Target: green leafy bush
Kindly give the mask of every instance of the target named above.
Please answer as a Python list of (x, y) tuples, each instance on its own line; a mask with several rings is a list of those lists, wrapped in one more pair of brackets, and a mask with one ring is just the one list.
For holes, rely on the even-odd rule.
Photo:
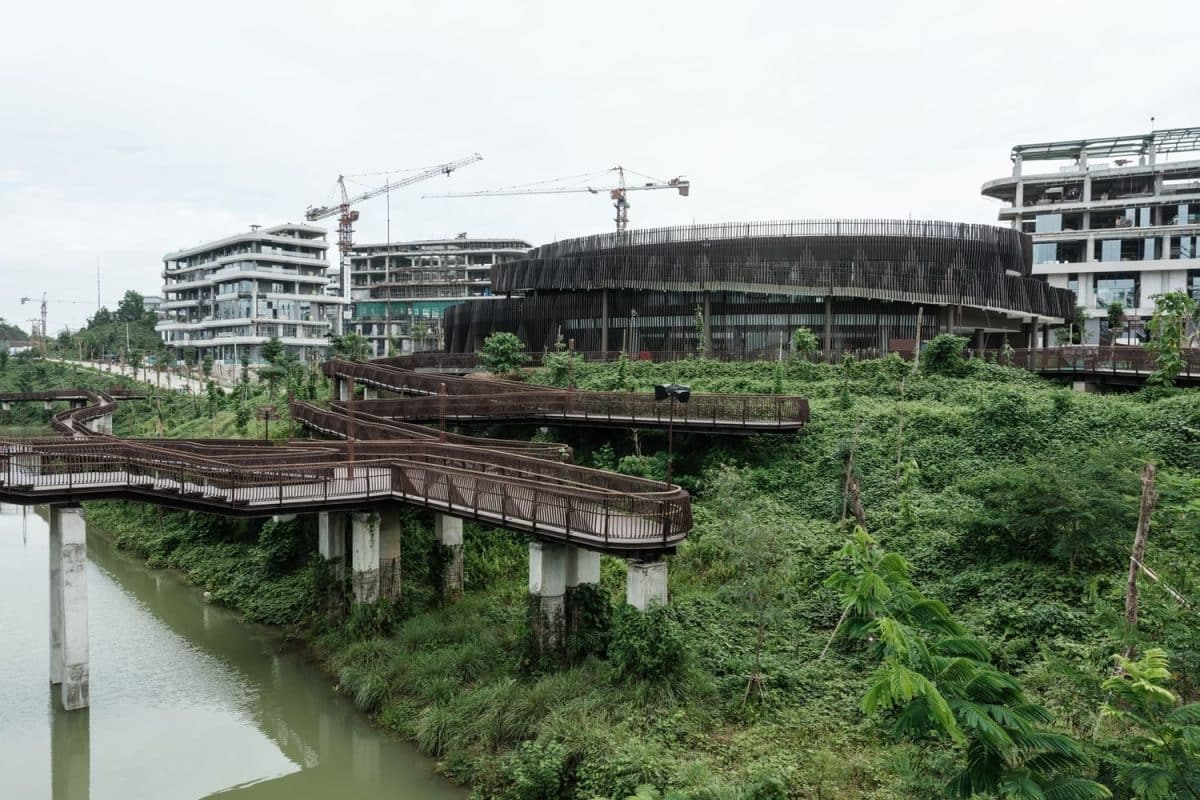
[(609, 657), (618, 674), (624, 677), (655, 681), (668, 680), (681, 674), (686, 664), (686, 650), (682, 633), (667, 606), (653, 605), (643, 613), (627, 604), (617, 608), (613, 618), (611, 639), (609, 645)]

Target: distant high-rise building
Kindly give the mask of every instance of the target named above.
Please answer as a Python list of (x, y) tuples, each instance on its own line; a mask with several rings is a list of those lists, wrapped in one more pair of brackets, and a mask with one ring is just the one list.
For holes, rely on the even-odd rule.
[[(1179, 289), (1200, 300), (1200, 128), (1176, 128), (1137, 135), (1018, 145), (1012, 147), (1013, 175), (984, 183), (982, 194), (1008, 202), (998, 218), (1033, 236), (1033, 273), (1056, 287), (1072, 289), (1091, 320), (1087, 327), (1087, 342), (1098, 341), (1107, 307), (1117, 301), (1124, 307), (1130, 333), (1123, 341), (1137, 341), (1142, 323), (1153, 311), (1155, 295)], [(1029, 169), (1031, 161), (1052, 162), (1036, 172)]]
[(247, 232), (164, 256), (164, 301), (158, 306), (159, 320), (155, 328), (180, 357), (186, 348), (196, 347), (197, 358), (211, 357), (218, 363), (235, 364), (246, 354), (252, 363), (262, 363), (261, 345), (272, 337), (279, 337), (286, 351), (302, 359), (325, 353), (330, 332), (335, 332), (345, 299), (325, 294), (328, 281), (325, 230), (304, 224), (286, 224), (263, 228), (255, 226)]
[(491, 238), (472, 239), (463, 234), (451, 239), (355, 245), (348, 259), (350, 299), (354, 310), (345, 324), (345, 331), (357, 333), (367, 338), (373, 357), (440, 348), (443, 340), (442, 319), (445, 308), (465, 302), (487, 302), (492, 300), (491, 275), (493, 266), (526, 256), (532, 245), (522, 240)]

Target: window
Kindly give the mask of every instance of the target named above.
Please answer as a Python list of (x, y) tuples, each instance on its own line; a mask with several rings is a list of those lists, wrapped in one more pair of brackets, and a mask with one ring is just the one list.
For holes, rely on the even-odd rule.
[(1063, 216), (1062, 214), (1038, 214), (1035, 218), (1035, 233), (1046, 233), (1061, 232)]
[(1121, 240), (1101, 240), (1101, 262), (1121, 261)]
[(1187, 289), (1189, 295), (1196, 300), (1200, 300), (1200, 270), (1188, 270)]
[(1056, 243), (1037, 243), (1033, 245), (1034, 264), (1049, 263), (1053, 263), (1057, 261), (1057, 252), (1058, 248)]
[(1079, 286), (1078, 272), (1068, 274), (1067, 286), (1068, 290), (1073, 292), (1078, 296)]
[(1113, 302), (1119, 302), (1127, 309), (1136, 308), (1139, 303), (1139, 279), (1137, 273), (1110, 273), (1095, 275), (1094, 280), (1095, 304), (1096, 308), (1103, 309)]

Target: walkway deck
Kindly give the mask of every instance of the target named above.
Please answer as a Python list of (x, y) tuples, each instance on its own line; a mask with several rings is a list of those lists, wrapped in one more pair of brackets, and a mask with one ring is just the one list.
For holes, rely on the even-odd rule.
[(326, 363), (326, 373), (338, 380), (352, 380), (382, 390), (415, 397), (334, 403), (336, 409), (399, 421), (485, 422), (492, 420), (568, 423), (593, 426), (665, 427), (672, 423), (678, 429), (741, 434), (790, 431), (803, 428), (810, 419), (809, 403), (804, 397), (769, 395), (692, 394), (687, 405), (656, 401), (653, 395), (643, 393), (574, 391), (499, 380), (477, 380), (428, 375), (376, 363), (356, 363), (334, 360)]
[[(380, 440), (347, 442), (313, 441), (272, 445), (244, 440), (124, 440), (88, 432), (84, 421), (112, 411), (116, 401), (104, 394), (72, 390), (63, 396), (87, 396), (90, 405), (56, 414), (56, 423), (72, 437), (0, 441), (0, 501), (19, 504), (70, 503), (100, 499), (123, 499), (232, 516), (258, 517), (280, 514), (362, 508), (384, 501), (402, 502), (527, 533), (538, 538), (572, 543), (612, 554), (647, 556), (673, 550), (692, 529), (690, 498), (680, 487), (569, 464), (570, 450), (559, 446), (511, 442), (510, 450), (433, 439), (440, 434), (423, 427), (355, 419), (310, 407), (311, 419), (335, 432), (360, 434), (359, 425), (370, 425)], [(13, 396), (13, 402), (36, 399), (30, 396)]]

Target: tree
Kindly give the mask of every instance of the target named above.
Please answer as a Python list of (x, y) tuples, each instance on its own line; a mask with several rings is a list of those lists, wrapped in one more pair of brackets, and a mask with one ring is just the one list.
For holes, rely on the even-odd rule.
[(1076, 305), (1072, 319), (1067, 320), (1067, 326), (1057, 328), (1055, 332), (1056, 341), (1059, 345), (1074, 344), (1082, 344), (1087, 318), (1086, 308), (1080, 305)]
[(278, 366), (282, 360), (284, 353), (284, 346), (280, 339), (276, 336), (271, 336), (261, 347), (261, 354), (263, 359), (269, 364), (273, 366)]
[(146, 314), (143, 295), (133, 290), (127, 290), (118, 305), (115, 315), (116, 322), (139, 323), (146, 321)]
[(696, 346), (696, 353), (701, 357), (707, 357), (707, 327), (702, 305), (696, 304), (694, 311), (694, 329), (697, 341)]
[(1183, 291), (1172, 291), (1156, 296), (1155, 309), (1148, 325), (1149, 340), (1144, 347), (1156, 357), (1156, 370), (1146, 379), (1147, 386), (1171, 387), (1185, 364), (1183, 350), (1188, 338), (1188, 326), (1198, 318), (1198, 303)]
[(1069, 570), (1079, 566), (1089, 571), (1121, 563), (1126, 550), (1126, 537), (1137, 521), (1136, 506), (1132, 500), (1138, 491), (1138, 477), (1132, 466), (1137, 463), (1135, 455), (1121, 448), (1077, 450), (1030, 464), (1001, 464), (962, 482), (963, 492), (980, 500), (977, 511), (969, 512), (962, 546), (974, 552), (990, 552), (1004, 557), (1066, 564)]
[(943, 737), (962, 746), (966, 762), (947, 788), (954, 797), (1057, 798), (1076, 800), (1098, 800), (1112, 795), (1103, 785), (1078, 776), (1092, 765), (1079, 743), (1048, 728), (1052, 714), (1026, 697), (1019, 681), (992, 665), (989, 649), (954, 620), (945, 605), (922, 594), (910, 580), (908, 563), (898, 554), (882, 552), (868, 534), (858, 527), (838, 555), (848, 566), (827, 578), (826, 585), (840, 593), (844, 608), (845, 632), (850, 638), (864, 642), (881, 663), (861, 704), (865, 714), (891, 714), (896, 735)]
[(362, 336), (353, 332), (330, 337), (330, 345), (333, 357), (348, 361), (357, 362), (367, 360), (370, 356), (369, 342)]
[(201, 368), (203, 376), (207, 380), (211, 377), (214, 365), (214, 361), (211, 355), (205, 355), (201, 363)]
[(1109, 339), (1111, 343), (1115, 344), (1119, 332), (1122, 326), (1122, 319), (1125, 313), (1125, 309), (1123, 305), (1120, 301), (1114, 300), (1107, 305), (1106, 310), (1106, 320)]
[(1122, 766), (1119, 778), (1140, 800), (1162, 800), (1200, 797), (1200, 703), (1182, 704), (1178, 696), (1168, 688), (1171, 678), (1167, 655), (1161, 648), (1150, 648), (1139, 661), (1115, 655), (1120, 674), (1105, 681), (1102, 687), (1113, 700), (1102, 707), (1102, 715), (1118, 720), (1122, 727), (1120, 738), (1109, 744), (1117, 753)]
[(0, 373), (6, 372), (9, 361), (9, 352), (7, 347), (0, 347)]
[(794, 357), (797, 356), (804, 360), (808, 360), (810, 356), (818, 350), (819, 346), (819, 341), (810, 329), (806, 327), (796, 328), (792, 335), (792, 352)]
[(514, 333), (500, 332), (487, 337), (479, 354), (480, 359), (485, 369), (494, 374), (510, 374), (516, 372), (527, 360), (525, 345)]
[(143, 354), (141, 350), (135, 349), (128, 354), (128, 362), (131, 368), (133, 377), (136, 378), (139, 369), (140, 369), (143, 362)]

